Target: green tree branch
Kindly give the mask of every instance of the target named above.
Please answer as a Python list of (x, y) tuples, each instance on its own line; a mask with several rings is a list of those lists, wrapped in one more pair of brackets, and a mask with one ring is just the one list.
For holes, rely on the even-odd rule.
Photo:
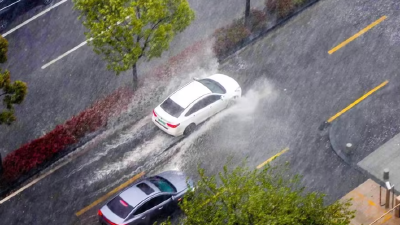
[[(188, 0), (73, 0), (74, 6), (80, 13), (79, 17), (82, 21), (83, 25), (87, 28), (86, 37), (96, 53), (102, 55), (104, 60), (107, 61), (107, 68), (114, 71), (118, 74), (129, 69), (135, 69), (137, 62), (140, 58), (145, 57), (150, 60), (154, 57), (160, 57), (162, 53), (169, 48), (169, 44), (173, 39), (177, 33), (182, 32), (194, 19), (194, 12), (190, 7)], [(137, 73), (133, 70), (134, 82), (137, 80)]]

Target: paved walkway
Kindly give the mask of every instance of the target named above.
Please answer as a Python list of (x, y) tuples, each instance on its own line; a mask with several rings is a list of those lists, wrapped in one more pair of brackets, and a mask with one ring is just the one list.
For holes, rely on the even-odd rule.
[[(352, 225), (369, 225), (388, 211), (384, 206), (380, 206), (379, 195), (379, 184), (370, 179), (369, 179), (350, 192), (342, 198), (344, 200), (352, 198), (352, 202), (353, 204), (351, 208), (352, 210), (356, 210), (355, 218), (351, 222)], [(391, 212), (383, 217), (374, 224), (395, 225), (400, 225), (400, 218), (395, 218), (393, 212)], [(385, 190), (382, 188), (382, 205), (384, 202)], [(390, 209), (392, 205), (390, 201)]]

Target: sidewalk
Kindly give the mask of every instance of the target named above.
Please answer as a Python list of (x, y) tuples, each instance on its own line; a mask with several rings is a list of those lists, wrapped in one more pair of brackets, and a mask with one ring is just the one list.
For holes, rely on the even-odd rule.
[[(351, 222), (352, 225), (369, 225), (384, 214), (391, 209), (392, 203), (391, 201), (388, 210), (384, 206), (380, 206), (379, 195), (379, 184), (368, 178), (368, 180), (344, 196), (341, 200), (346, 200), (352, 198), (352, 203), (351, 210), (356, 210), (355, 218)], [(400, 218), (395, 218), (393, 212), (386, 215), (376, 222), (374, 225), (382, 224), (387, 225), (400, 225)], [(382, 187), (382, 204), (384, 204), (385, 199), (385, 191)]]
[(395, 193), (399, 194), (400, 188), (400, 134), (398, 134), (392, 138), (366, 157), (360, 162), (357, 165), (363, 170), (367, 172), (371, 175), (378, 181), (384, 184), (383, 177), (383, 170), (387, 168), (389, 171), (389, 180), (392, 185), (396, 185), (394, 187)]

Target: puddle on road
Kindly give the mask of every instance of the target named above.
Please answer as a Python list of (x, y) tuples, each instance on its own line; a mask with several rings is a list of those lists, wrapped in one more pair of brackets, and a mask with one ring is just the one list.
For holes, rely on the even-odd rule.
[[(197, 148), (204, 138), (204, 136), (211, 135), (215, 135), (216, 139), (220, 138), (218, 145), (219, 144), (223, 145), (223, 142), (227, 141), (233, 143), (245, 142), (244, 145), (248, 145), (249, 139), (242, 135), (242, 139), (226, 140), (230, 137), (220, 137), (221, 134), (215, 131), (217, 129), (222, 126), (226, 126), (227, 120), (234, 120), (239, 127), (242, 125), (254, 120), (255, 115), (261, 104), (276, 102), (279, 93), (267, 79), (260, 79), (249, 91), (232, 106), (216, 115), (199, 127), (199, 129), (189, 136), (183, 139), (175, 148), (176, 154), (171, 157), (168, 162), (155, 169), (154, 173), (158, 173), (167, 170), (183, 170), (184, 172), (186, 166), (197, 168), (201, 155), (208, 154), (210, 153)], [(223, 130), (229, 130), (230, 128), (223, 127)]]
[(86, 185), (90, 185), (98, 181), (105, 179), (109, 176), (114, 174), (120, 171), (129, 169), (130, 168), (137, 170), (138, 166), (142, 164), (143, 159), (156, 157), (161, 154), (165, 147), (167, 147), (174, 140), (165, 134), (160, 133), (152, 139), (140, 145), (133, 150), (125, 153), (121, 161), (120, 162), (116, 162), (105, 164), (103, 168), (96, 170), (90, 178), (86, 179)]

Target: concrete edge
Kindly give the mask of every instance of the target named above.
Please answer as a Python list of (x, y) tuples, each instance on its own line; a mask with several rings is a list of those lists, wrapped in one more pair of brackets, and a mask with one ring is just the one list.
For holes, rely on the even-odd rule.
[(276, 24), (271, 27), (264, 30), (259, 31), (257, 35), (254, 36), (256, 37), (251, 38), (247, 38), (243, 40), (243, 41), (233, 48), (234, 50), (231, 51), (226, 54), (226, 56), (221, 59), (218, 59), (220, 65), (223, 65), (232, 58), (241, 52), (248, 46), (253, 44), (261, 38), (265, 37), (273, 31), (274, 31), (283, 26), (293, 18), (299, 14), (313, 5), (320, 1), (321, 0), (314, 0), (299, 8), (292, 13), (290, 14), (286, 17), (279, 20)]

